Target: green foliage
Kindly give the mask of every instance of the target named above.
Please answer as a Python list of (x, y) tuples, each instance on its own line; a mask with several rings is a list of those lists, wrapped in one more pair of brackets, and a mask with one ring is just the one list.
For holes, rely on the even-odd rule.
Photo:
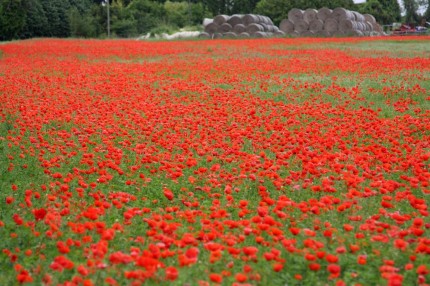
[(97, 30), (95, 22), (94, 24), (94, 19), (91, 15), (87, 13), (83, 15), (79, 12), (78, 8), (75, 7), (70, 10), (69, 19), (70, 29), (72, 38), (73, 37), (81, 37), (85, 38), (96, 37), (96, 32)]
[(177, 27), (172, 26), (163, 24), (163, 25), (158, 26), (150, 30), (149, 33), (151, 33), (151, 35), (155, 35), (157, 34), (159, 35), (164, 33), (171, 34), (172, 34), (177, 31)]
[(135, 21), (136, 28), (136, 32), (140, 34), (147, 33), (152, 29), (163, 23), (163, 21), (166, 17), (166, 10), (163, 4), (148, 0), (133, 0), (125, 9), (126, 17)]
[(257, 0), (235, 0), (232, 7), (232, 14), (247, 14), (252, 13), (255, 9), (259, 1)]
[(169, 24), (179, 27), (183, 26), (185, 23), (189, 22), (190, 18), (191, 11), (189, 5), (185, 2), (174, 2), (168, 1), (164, 3), (164, 7), (166, 11), (166, 19)]
[(68, 0), (65, 1), (61, 0), (40, 0), (46, 15), (49, 24), (46, 28), (44, 36), (57, 37), (66, 37), (70, 36), (70, 29), (68, 21), (67, 22), (68, 16), (68, 12), (71, 6)]
[(407, 23), (418, 23), (420, 20), (420, 18), (417, 13), (418, 3), (414, 0), (403, 0), (403, 4), (405, 11), (405, 20), (403, 20)]
[(24, 26), (25, 24), (25, 19), (24, 0), (0, 0), (0, 41), (9, 40), (16, 38)]
[(368, 0), (365, 4), (358, 6), (360, 7), (359, 12), (366, 14), (372, 14), (375, 18), (378, 23), (383, 24), (389, 24), (400, 21), (400, 7), (397, 0)]
[(25, 9), (26, 13), (25, 22), (24, 26), (22, 30), (19, 34), (19, 38), (41, 37), (45, 35), (45, 31), (48, 26), (48, 20), (42, 5), (39, 0), (28, 0), (25, 5)]

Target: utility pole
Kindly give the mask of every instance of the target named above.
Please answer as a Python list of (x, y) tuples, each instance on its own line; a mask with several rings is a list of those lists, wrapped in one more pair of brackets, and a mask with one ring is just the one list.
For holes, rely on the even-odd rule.
[(106, 0), (107, 6), (107, 28), (108, 38), (110, 38), (110, 2), (109, 4), (110, 0)]

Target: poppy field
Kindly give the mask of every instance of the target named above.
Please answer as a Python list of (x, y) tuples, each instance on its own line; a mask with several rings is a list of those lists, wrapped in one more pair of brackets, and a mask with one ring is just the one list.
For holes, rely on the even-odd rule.
[(319, 39), (315, 38), (147, 42), (128, 40), (73, 40), (41, 39), (4, 43), (0, 50), (0, 285), (9, 285), (283, 285), (430, 285), (430, 36), (369, 38)]

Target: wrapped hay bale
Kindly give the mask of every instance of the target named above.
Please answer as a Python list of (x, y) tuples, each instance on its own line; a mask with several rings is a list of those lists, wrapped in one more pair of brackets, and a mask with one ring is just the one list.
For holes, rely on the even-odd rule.
[(303, 16), (303, 20), (304, 20), (308, 23), (309, 23), (317, 19), (318, 19), (318, 11), (315, 9), (310, 9), (310, 8), (305, 10)]
[(307, 30), (309, 31), (300, 32), (299, 35), (302, 37), (311, 37), (315, 36), (315, 33), (311, 31)]
[(227, 32), (223, 34), (223, 37), (226, 38), (237, 38), (237, 34), (233, 32)]
[(204, 31), (209, 34), (213, 34), (217, 32), (219, 28), (219, 27), (216, 23), (213, 22), (209, 23), (209, 24), (205, 26)]
[(324, 7), (318, 10), (317, 18), (320, 20), (324, 21), (331, 16), (332, 12), (332, 10), (328, 8)]
[(201, 32), (199, 36), (197, 37), (201, 38), (206, 39), (211, 39), (211, 35), (209, 33), (205, 32)]
[(230, 16), (226, 15), (218, 15), (214, 17), (213, 22), (218, 25), (220, 26), (221, 25), (225, 23), (229, 20)]
[(327, 31), (332, 34), (338, 31), (338, 21), (334, 18), (328, 18), (324, 23), (324, 30)]
[(226, 22), (219, 26), (218, 31), (218, 32), (223, 33), (231, 32), (232, 30), (232, 26), (228, 23)]
[(229, 24), (233, 27), (239, 24), (243, 24), (243, 19), (244, 15), (238, 14), (234, 14), (236, 15), (232, 15), (227, 22)]
[(273, 35), (271, 34), (273, 33), (258, 31), (250, 35), (253, 37), (258, 38), (267, 38)]
[(323, 21), (319, 19), (315, 19), (309, 23), (309, 30), (313, 32), (317, 32), (322, 31), (324, 27), (324, 23)]
[(233, 27), (233, 31), (237, 34), (239, 34), (245, 32), (246, 32), (246, 28), (245, 25), (241, 24), (238, 24)]
[(331, 18), (333, 18), (339, 21), (342, 20), (355, 20), (354, 14), (350, 11), (346, 9), (341, 7), (338, 7), (334, 9), (332, 13)]
[(345, 32), (349, 32), (353, 30), (357, 30), (359, 27), (356, 21), (351, 20), (347, 19), (342, 19), (344, 20), (340, 20), (338, 28), (339, 31)]
[(366, 20), (364, 16), (365, 15), (363, 15), (360, 13), (356, 11), (352, 11), (353, 15), (354, 15), (355, 21), (360, 22), (365, 22)]
[(287, 19), (283, 19), (280, 24), (279, 26), (280, 30), (287, 34), (291, 34), (294, 30), (294, 24), (291, 20)]
[(242, 32), (244, 33), (241, 33), (237, 36), (240, 38), (250, 38), (250, 34), (246, 32)]
[(373, 15), (369, 14), (365, 14), (363, 15), (365, 19), (365, 20), (369, 22), (373, 25), (377, 23), (376, 20)]
[(298, 20), (295, 22), (294, 23), (294, 28), (298, 33), (302, 33), (309, 30), (309, 25), (306, 21), (302, 19), (303, 20)]
[(294, 8), (288, 12), (288, 19), (292, 21), (295, 24), (297, 21), (302, 20), (303, 20), (304, 11), (300, 9)]
[(251, 35), (252, 35), (257, 32), (264, 32), (264, 27), (260, 24), (253, 23), (249, 25), (246, 28), (246, 32), (250, 34)]
[(208, 18), (204, 18), (202, 23), (205, 28), (208, 24), (213, 23), (213, 19)]
[(286, 33), (280, 30), (276, 30), (278, 31), (274, 32), (274, 36), (278, 37), (282, 37), (286, 36)]
[(259, 23), (260, 21), (259, 17), (257, 16), (259, 15), (251, 14), (246, 14), (243, 18), (243, 23), (246, 27), (247, 26), (254, 23)]
[(266, 16), (261, 16), (265, 18), (266, 23), (270, 25), (274, 25), (273, 21), (268, 17)]

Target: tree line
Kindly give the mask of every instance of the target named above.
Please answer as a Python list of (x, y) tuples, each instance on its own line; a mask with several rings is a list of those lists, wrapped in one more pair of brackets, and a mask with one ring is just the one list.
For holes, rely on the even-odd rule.
[[(306, 9), (311, 8), (318, 9), (324, 7), (332, 8), (341, 7), (374, 15), (379, 23), (384, 24), (401, 21), (401, 11), (397, 0), (369, 0), (363, 4), (354, 4), (352, 0), (213, 0), (108, 0), (78, 0), (0, 0), (0, 40), (23, 39), (37, 37), (75, 37), (98, 38), (107, 37), (107, 15), (109, 10), (110, 22), (110, 29), (114, 37), (133, 37), (148, 33), (154, 33), (171, 32), (183, 27), (201, 25), (203, 18), (210, 18), (219, 14), (241, 14), (254, 13), (269, 16), (277, 25), (282, 19), (287, 18), (288, 11), (294, 8)], [(430, 19), (430, 0), (402, 0), (405, 8), (405, 21), (419, 23), (425, 18)], [(426, 10), (422, 16), (417, 12), (418, 6), (427, 5)]]

